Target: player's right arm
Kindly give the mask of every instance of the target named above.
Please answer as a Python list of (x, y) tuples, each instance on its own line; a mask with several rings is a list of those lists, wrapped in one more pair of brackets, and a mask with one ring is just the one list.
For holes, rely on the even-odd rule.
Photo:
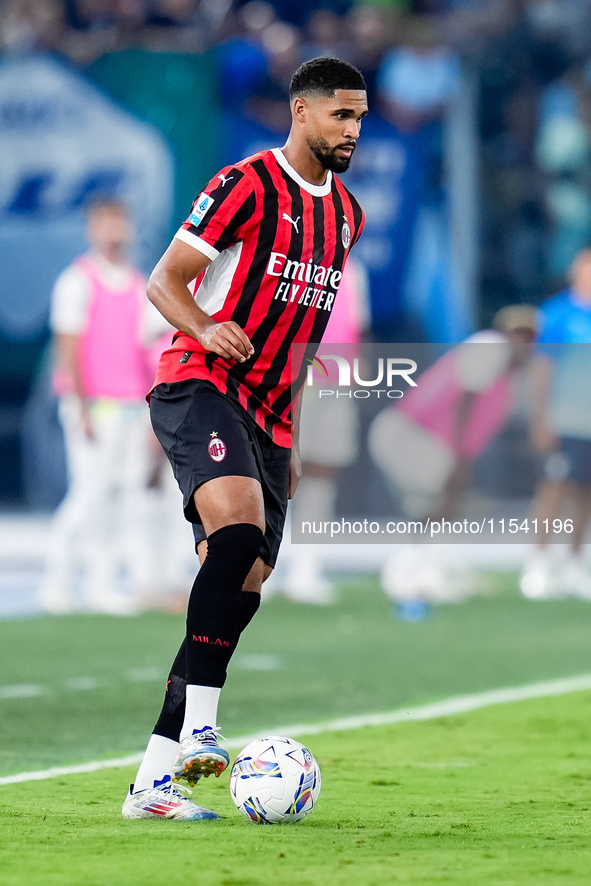
[(88, 279), (75, 264), (70, 266), (59, 275), (52, 291), (50, 324), (53, 336), (55, 368), (61, 395), (67, 394), (75, 397), (79, 406), (81, 426), (88, 439), (94, 439), (94, 429), (88, 396), (84, 384), (80, 355), (80, 340), (87, 323), (90, 294)]
[(248, 337), (239, 325), (229, 320), (218, 323), (199, 306), (188, 290), (188, 285), (200, 276), (221, 253), (245, 237), (250, 232), (249, 223), (257, 206), (252, 177), (237, 167), (227, 167), (213, 178), (194, 202), (191, 213), (156, 267), (148, 283), (148, 297), (172, 325), (196, 340), (207, 350), (226, 358), (243, 362), (253, 354), (254, 350)]
[(238, 324), (233, 321), (217, 322), (197, 305), (188, 287), (190, 283), (202, 274), (212, 261), (198, 250), (175, 238), (158, 263), (149, 279), (147, 289), (148, 297), (171, 325), (195, 339), (208, 351), (213, 352), (227, 359), (232, 359), (243, 362), (254, 353), (250, 340)]
[(556, 346), (552, 347), (553, 343), (561, 341), (562, 331), (557, 321), (555, 303), (552, 299), (549, 308), (543, 305), (539, 313), (538, 346), (531, 365), (531, 374), (530, 438), (533, 448), (541, 454), (548, 454), (558, 447), (558, 438), (551, 425), (549, 410), (552, 384), (555, 368)]

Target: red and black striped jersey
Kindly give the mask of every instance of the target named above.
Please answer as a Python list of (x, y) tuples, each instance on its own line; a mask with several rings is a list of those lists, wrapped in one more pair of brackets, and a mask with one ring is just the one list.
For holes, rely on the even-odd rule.
[(222, 171), (212, 179), (193, 204), (192, 213), (175, 236), (213, 260), (194, 287), (197, 304), (218, 322), (232, 320), (244, 329), (254, 348), (254, 354), (244, 363), (228, 360), (205, 350), (194, 338), (180, 332), (175, 335), (172, 346), (161, 357), (155, 384), (197, 378), (211, 381), (221, 392), (237, 400), (278, 445), (291, 446), (292, 385), (294, 374), (303, 384), (305, 367), (291, 366), (290, 350), (292, 343), (319, 343), (330, 316), (347, 256), (363, 229), (364, 217), (361, 207), (337, 177), (328, 172), (325, 184), (317, 186), (306, 182), (290, 165), (280, 149), (266, 150)]

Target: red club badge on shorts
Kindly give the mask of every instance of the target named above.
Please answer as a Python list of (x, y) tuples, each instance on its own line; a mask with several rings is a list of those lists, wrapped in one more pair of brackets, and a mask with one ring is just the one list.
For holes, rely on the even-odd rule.
[(225, 458), (227, 451), (226, 445), (221, 439), (217, 437), (217, 432), (213, 431), (211, 435), (212, 439), (209, 441), (208, 448), (208, 452), (211, 458), (216, 462), (220, 462)]

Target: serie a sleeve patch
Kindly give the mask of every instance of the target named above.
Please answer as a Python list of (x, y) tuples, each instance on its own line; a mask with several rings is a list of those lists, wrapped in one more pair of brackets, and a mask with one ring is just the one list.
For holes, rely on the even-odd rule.
[(191, 224), (198, 226), (211, 206), (214, 202), (214, 198), (202, 192), (197, 198), (193, 206), (192, 211), (188, 219)]

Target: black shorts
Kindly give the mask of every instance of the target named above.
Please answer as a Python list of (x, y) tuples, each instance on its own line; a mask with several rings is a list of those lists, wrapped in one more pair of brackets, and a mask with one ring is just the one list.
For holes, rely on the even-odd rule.
[(560, 449), (550, 455), (545, 462), (544, 469), (545, 479), (556, 482), (565, 482), (569, 481), (586, 486), (591, 486), (591, 440), (571, 437), (561, 437), (560, 442)]
[(205, 482), (222, 476), (239, 476), (252, 477), (260, 482), (264, 498), (266, 529), (260, 555), (264, 562), (273, 567), (276, 561), (282, 537), (288, 500), (290, 449), (276, 445), (238, 403), (220, 392), (208, 381), (191, 379), (184, 381), (158, 384), (150, 396), (150, 412), (153, 429), (169, 459), (176, 479), (182, 492), (185, 518), (193, 524), (196, 545), (207, 536), (194, 503), (194, 492)]

